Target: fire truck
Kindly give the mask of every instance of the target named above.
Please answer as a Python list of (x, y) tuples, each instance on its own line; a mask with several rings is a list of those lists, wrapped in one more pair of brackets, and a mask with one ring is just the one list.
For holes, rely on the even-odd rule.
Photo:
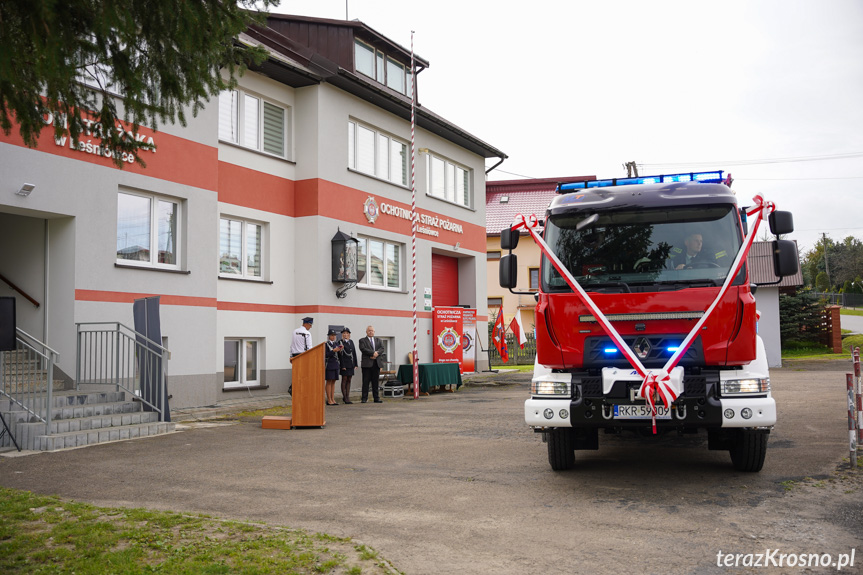
[(526, 231), (543, 251), (535, 311), (537, 355), (529, 396), (524, 405), (525, 420), (545, 441), (552, 470), (574, 468), (576, 450), (598, 450), (600, 434), (619, 434), (630, 431), (643, 435), (706, 433), (708, 450), (728, 450), (735, 470), (760, 472), (765, 459), (769, 433), (776, 422), (776, 404), (772, 396), (765, 348), (757, 330), (758, 314), (745, 258), (761, 219), (768, 221), (776, 240), (772, 241), (774, 274), (779, 278), (797, 273), (799, 261), (795, 242), (777, 237), (794, 231), (791, 213), (777, 211), (757, 196), (755, 206), (741, 207), (722, 171), (588, 181), (560, 185), (543, 218), (532, 215), (501, 232), (501, 247), (509, 253), (500, 259), (500, 285), (517, 294), (517, 257), (512, 251)]

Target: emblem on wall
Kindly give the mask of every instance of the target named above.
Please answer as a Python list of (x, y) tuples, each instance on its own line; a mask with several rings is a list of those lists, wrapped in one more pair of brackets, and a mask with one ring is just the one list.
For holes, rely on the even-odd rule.
[(451, 327), (447, 327), (437, 336), (437, 345), (446, 353), (452, 353), (462, 344), (461, 339), (455, 330)]
[(374, 224), (380, 213), (378, 205), (374, 197), (370, 196), (364, 201), (363, 207), (363, 212), (370, 224)]

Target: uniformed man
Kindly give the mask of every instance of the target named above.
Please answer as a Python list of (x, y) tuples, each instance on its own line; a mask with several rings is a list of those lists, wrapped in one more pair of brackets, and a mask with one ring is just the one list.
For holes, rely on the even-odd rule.
[(671, 259), (673, 269), (679, 270), (684, 269), (690, 269), (700, 267), (723, 267), (719, 265), (728, 260), (720, 261), (727, 256), (727, 251), (721, 251), (714, 253), (710, 253), (702, 251), (703, 245), (703, 236), (699, 233), (691, 233), (685, 238), (684, 243), (685, 249), (673, 248), (672, 253), (674, 254)]
[(291, 347), (291, 357), (293, 357), (312, 348), (312, 338), (309, 330), (313, 324), (313, 317), (306, 317), (302, 319), (302, 326), (294, 330)]

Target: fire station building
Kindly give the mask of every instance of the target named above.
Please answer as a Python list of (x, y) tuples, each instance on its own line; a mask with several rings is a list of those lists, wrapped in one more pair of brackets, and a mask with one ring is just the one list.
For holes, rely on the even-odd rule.
[[(386, 344), (388, 360), (395, 366), (406, 362), (413, 343), (411, 244), (411, 92), (413, 81), (409, 51), (361, 22), (272, 15), (264, 27), (253, 27), (236, 40), (266, 47), (270, 58), (241, 77), (237, 89), (220, 94), (184, 126), (168, 124), (156, 131), (143, 127), (135, 137), (153, 143), (154, 150), (140, 152), (147, 168), (129, 162), (120, 170), (104, 155), (96, 128), (82, 135), (80, 143), (53, 139), (49, 119), (37, 150), (25, 147), (16, 132), (0, 137), (0, 171), (4, 185), (0, 198), (0, 295), (17, 297), (17, 326), (59, 352), (60, 374), (72, 382), (76, 367), (76, 324), (115, 321), (131, 326), (133, 300), (159, 295), (162, 340), (170, 350), (169, 391), (173, 408), (213, 404), (235, 390), (257, 394), (286, 393), (291, 380), (290, 337), (305, 315), (314, 317), (313, 344), (323, 343), (329, 326), (348, 326), (356, 340), (370, 323)], [(506, 159), (504, 153), (420, 105), (416, 117), (417, 276), (420, 362), (432, 361), (432, 312), (423, 297), (430, 290), (432, 306), (478, 307), (477, 330), (484, 334), (487, 320), (485, 184), (487, 166)], [(356, 240), (358, 282), (354, 287), (339, 280), (338, 237)], [(428, 61), (416, 57), (417, 73), (428, 67)]]

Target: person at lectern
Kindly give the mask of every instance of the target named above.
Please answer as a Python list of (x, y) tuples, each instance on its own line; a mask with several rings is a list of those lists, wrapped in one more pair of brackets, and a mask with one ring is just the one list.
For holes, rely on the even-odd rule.
[(355, 344), (350, 338), (352, 333), (349, 328), (345, 327), (342, 331), (342, 338), (341, 342), (343, 349), (339, 355), (341, 370), (341, 391), (344, 404), (353, 404), (350, 400), (350, 391), (352, 378), (355, 372), (355, 369), (359, 366)]
[(312, 317), (306, 317), (302, 319), (302, 326), (294, 330), (291, 347), (291, 358), (312, 348), (312, 338), (309, 330), (312, 326), (314, 321)]
[(340, 367), (339, 354), (343, 351), (344, 347), (340, 342), (336, 340), (337, 332), (331, 328), (328, 332), (328, 340), (325, 347), (325, 386), (326, 404), (334, 407), (337, 403), (334, 398), (335, 381), (339, 378)]
[(368, 398), (369, 387), (371, 387), (372, 392), (375, 403), (383, 403), (379, 396), (379, 379), (380, 369), (384, 366), (386, 361), (384, 356), (385, 350), (383, 342), (380, 338), (375, 338), (375, 330), (373, 326), (369, 325), (366, 330), (367, 336), (359, 340), (359, 348), (361, 356), (362, 380), (362, 394), (361, 399), (362, 403), (366, 403)]

